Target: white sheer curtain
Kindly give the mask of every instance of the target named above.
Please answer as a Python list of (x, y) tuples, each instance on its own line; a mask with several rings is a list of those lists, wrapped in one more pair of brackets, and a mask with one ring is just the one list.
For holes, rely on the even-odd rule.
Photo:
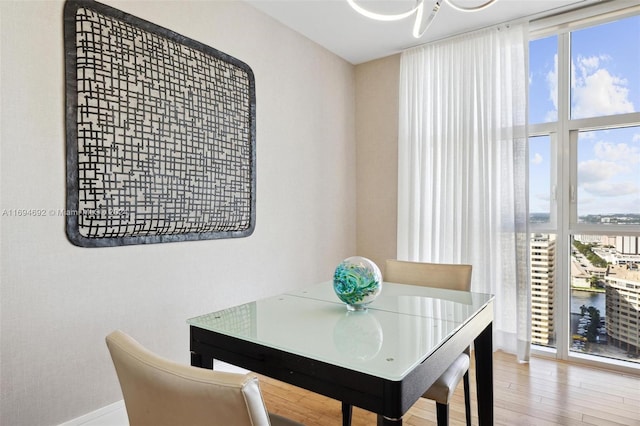
[(400, 77), (398, 227), (398, 258), (404, 260), (453, 263), (469, 263), (473, 265), (472, 290), (495, 294), (494, 346), (517, 354), (521, 361), (528, 361), (530, 342), (529, 252), (527, 231), (528, 199), (527, 178), (528, 152), (526, 126), (527, 114), (527, 28), (522, 25), (492, 28), (412, 49), (402, 53)]

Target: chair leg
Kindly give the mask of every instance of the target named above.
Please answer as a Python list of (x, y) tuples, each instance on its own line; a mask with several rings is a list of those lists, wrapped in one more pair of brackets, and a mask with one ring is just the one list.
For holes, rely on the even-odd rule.
[(343, 402), (342, 405), (342, 409), (343, 423), (342, 421), (343, 426), (349, 426), (351, 425), (352, 413), (352, 406)]
[(465, 404), (466, 424), (467, 426), (471, 426), (471, 414), (470, 393), (470, 389), (469, 372), (467, 371), (464, 375), (463, 379), (464, 389)]
[(437, 421), (437, 425), (440, 426), (448, 426), (449, 414), (449, 405), (447, 404), (436, 403)]

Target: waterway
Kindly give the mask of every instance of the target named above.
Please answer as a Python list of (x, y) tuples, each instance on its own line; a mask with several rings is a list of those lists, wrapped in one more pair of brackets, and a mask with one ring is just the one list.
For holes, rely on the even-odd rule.
[(580, 313), (580, 307), (583, 305), (589, 306), (593, 306), (600, 311), (600, 316), (605, 318), (606, 314), (606, 297), (605, 293), (599, 293), (584, 291), (577, 290), (573, 289), (571, 292), (571, 313)]

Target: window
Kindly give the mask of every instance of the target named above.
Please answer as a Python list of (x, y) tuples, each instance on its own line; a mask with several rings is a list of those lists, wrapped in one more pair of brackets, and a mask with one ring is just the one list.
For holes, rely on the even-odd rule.
[(550, 206), (551, 200), (554, 196), (551, 185), (551, 151), (550, 136), (548, 135), (529, 137), (530, 182), (529, 194), (530, 216), (530, 221), (539, 224), (545, 224), (550, 222), (551, 216), (551, 211)]
[(620, 361), (633, 368), (640, 367), (640, 349), (638, 342), (640, 313), (640, 140), (640, 7), (621, 11), (612, 11), (580, 21), (569, 17), (562, 24), (538, 31), (532, 38), (529, 48), (529, 156), (529, 193), (531, 237), (532, 339), (534, 344), (554, 349), (559, 358), (585, 357), (598, 362)]

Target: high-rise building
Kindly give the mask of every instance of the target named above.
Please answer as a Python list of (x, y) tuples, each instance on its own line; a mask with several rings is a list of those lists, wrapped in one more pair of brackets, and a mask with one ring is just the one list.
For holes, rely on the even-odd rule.
[(555, 340), (554, 317), (555, 277), (555, 235), (550, 235), (534, 234), (531, 239), (530, 244), (530, 248), (532, 307), (532, 343), (544, 346), (553, 345)]
[(579, 241), (584, 244), (589, 244), (594, 243), (598, 244), (601, 243), (601, 236), (593, 235), (574, 235), (574, 240)]
[(617, 236), (615, 246), (617, 252), (621, 254), (640, 254), (639, 237), (635, 236)]
[(630, 354), (640, 355), (640, 273), (637, 264), (627, 264), (625, 265), (611, 265), (605, 278), (606, 284), (606, 328), (610, 343), (625, 350)]

